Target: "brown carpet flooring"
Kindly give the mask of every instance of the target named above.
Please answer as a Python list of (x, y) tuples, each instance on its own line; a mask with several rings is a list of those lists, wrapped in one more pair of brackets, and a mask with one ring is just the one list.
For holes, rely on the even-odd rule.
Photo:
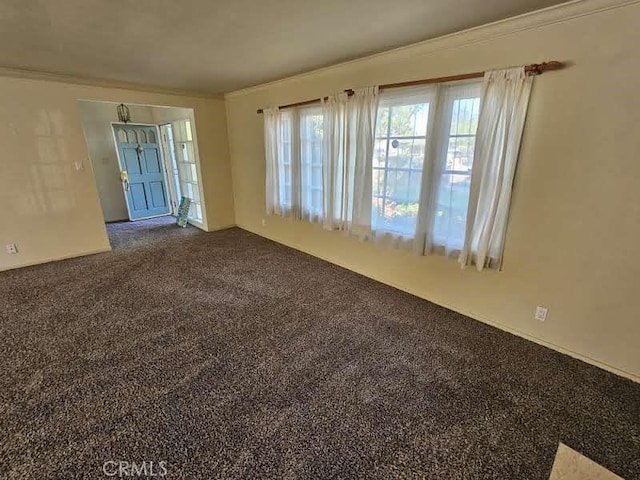
[(0, 273), (0, 479), (106, 478), (101, 469), (107, 460), (167, 462), (168, 478), (433, 479), (548, 479), (559, 440), (628, 480), (640, 479), (640, 389), (639, 385), (320, 260), (238, 229), (206, 234), (193, 228), (181, 229), (163, 219), (141, 223), (109, 225), (114, 252)]

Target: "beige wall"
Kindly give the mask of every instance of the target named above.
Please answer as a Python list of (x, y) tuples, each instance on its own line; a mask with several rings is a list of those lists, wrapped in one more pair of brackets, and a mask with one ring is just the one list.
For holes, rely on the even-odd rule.
[[(573, 354), (633, 378), (640, 379), (640, 263), (637, 252), (640, 236), (640, 96), (636, 93), (640, 78), (638, 47), (640, 43), (640, 4), (608, 9), (614, 2), (597, 0), (571, 4), (426, 43), (227, 95), (227, 109), (237, 224), (243, 228), (323, 258), (468, 315)], [(565, 70), (544, 75), (536, 80), (517, 174), (502, 272), (461, 270), (455, 261), (439, 257), (417, 257), (395, 251), (386, 251), (335, 232), (328, 232), (306, 223), (265, 216), (263, 133), (262, 118), (255, 109), (314, 98), (346, 88), (469, 72), (546, 60), (570, 61), (572, 65)], [(549, 317), (544, 323), (533, 320), (536, 304), (549, 307)]]
[[(151, 107), (152, 123), (159, 124), (163, 124), (170, 123), (174, 121), (188, 119), (193, 119), (194, 117), (192, 110), (185, 108), (177, 108), (155, 107)], [(226, 125), (226, 119), (225, 122)]]
[[(198, 137), (204, 194), (207, 205), (207, 223), (210, 231), (234, 224), (234, 218), (224, 100), (190, 97), (22, 78), (0, 77), (0, 144), (3, 148), (0, 164), (0, 245), (0, 270), (106, 250), (110, 248), (106, 234), (96, 185), (90, 165), (82, 127), (79, 99), (193, 108), (197, 129), (207, 133)], [(3, 246), (8, 243), (17, 243), (18, 255), (7, 255)], [(75, 169), (75, 161), (83, 164), (81, 172)]]
[[(129, 219), (124, 193), (119, 176), (120, 171), (111, 122), (118, 122), (116, 104), (90, 101), (80, 101), (79, 105), (87, 148), (99, 195), (104, 221), (110, 222)], [(154, 123), (152, 109), (147, 106), (129, 105), (132, 123)]]

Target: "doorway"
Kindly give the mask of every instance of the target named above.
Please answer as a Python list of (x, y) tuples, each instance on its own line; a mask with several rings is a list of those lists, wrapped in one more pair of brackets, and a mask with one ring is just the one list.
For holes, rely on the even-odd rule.
[(192, 108), (127, 104), (132, 121), (125, 123), (118, 122), (117, 109), (118, 103), (83, 100), (78, 100), (89, 157), (99, 195), (105, 223), (138, 221), (163, 215), (176, 215), (182, 196), (192, 200), (188, 216), (189, 224), (206, 231), (206, 209), (203, 196), (196, 127)]

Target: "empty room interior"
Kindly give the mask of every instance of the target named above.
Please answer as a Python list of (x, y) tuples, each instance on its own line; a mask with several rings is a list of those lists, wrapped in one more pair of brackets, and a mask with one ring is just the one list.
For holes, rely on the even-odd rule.
[(177, 479), (359, 479), (640, 480), (640, 94), (640, 0), (396, 0), (168, 1), (0, 0), (0, 281), (0, 479), (160, 478)]

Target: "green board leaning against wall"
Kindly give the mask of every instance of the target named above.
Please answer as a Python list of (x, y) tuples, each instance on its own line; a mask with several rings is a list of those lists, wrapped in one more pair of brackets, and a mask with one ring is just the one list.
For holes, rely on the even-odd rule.
[(177, 224), (182, 227), (186, 227), (188, 222), (188, 215), (191, 203), (191, 199), (184, 196), (182, 196), (181, 199), (177, 214)]

